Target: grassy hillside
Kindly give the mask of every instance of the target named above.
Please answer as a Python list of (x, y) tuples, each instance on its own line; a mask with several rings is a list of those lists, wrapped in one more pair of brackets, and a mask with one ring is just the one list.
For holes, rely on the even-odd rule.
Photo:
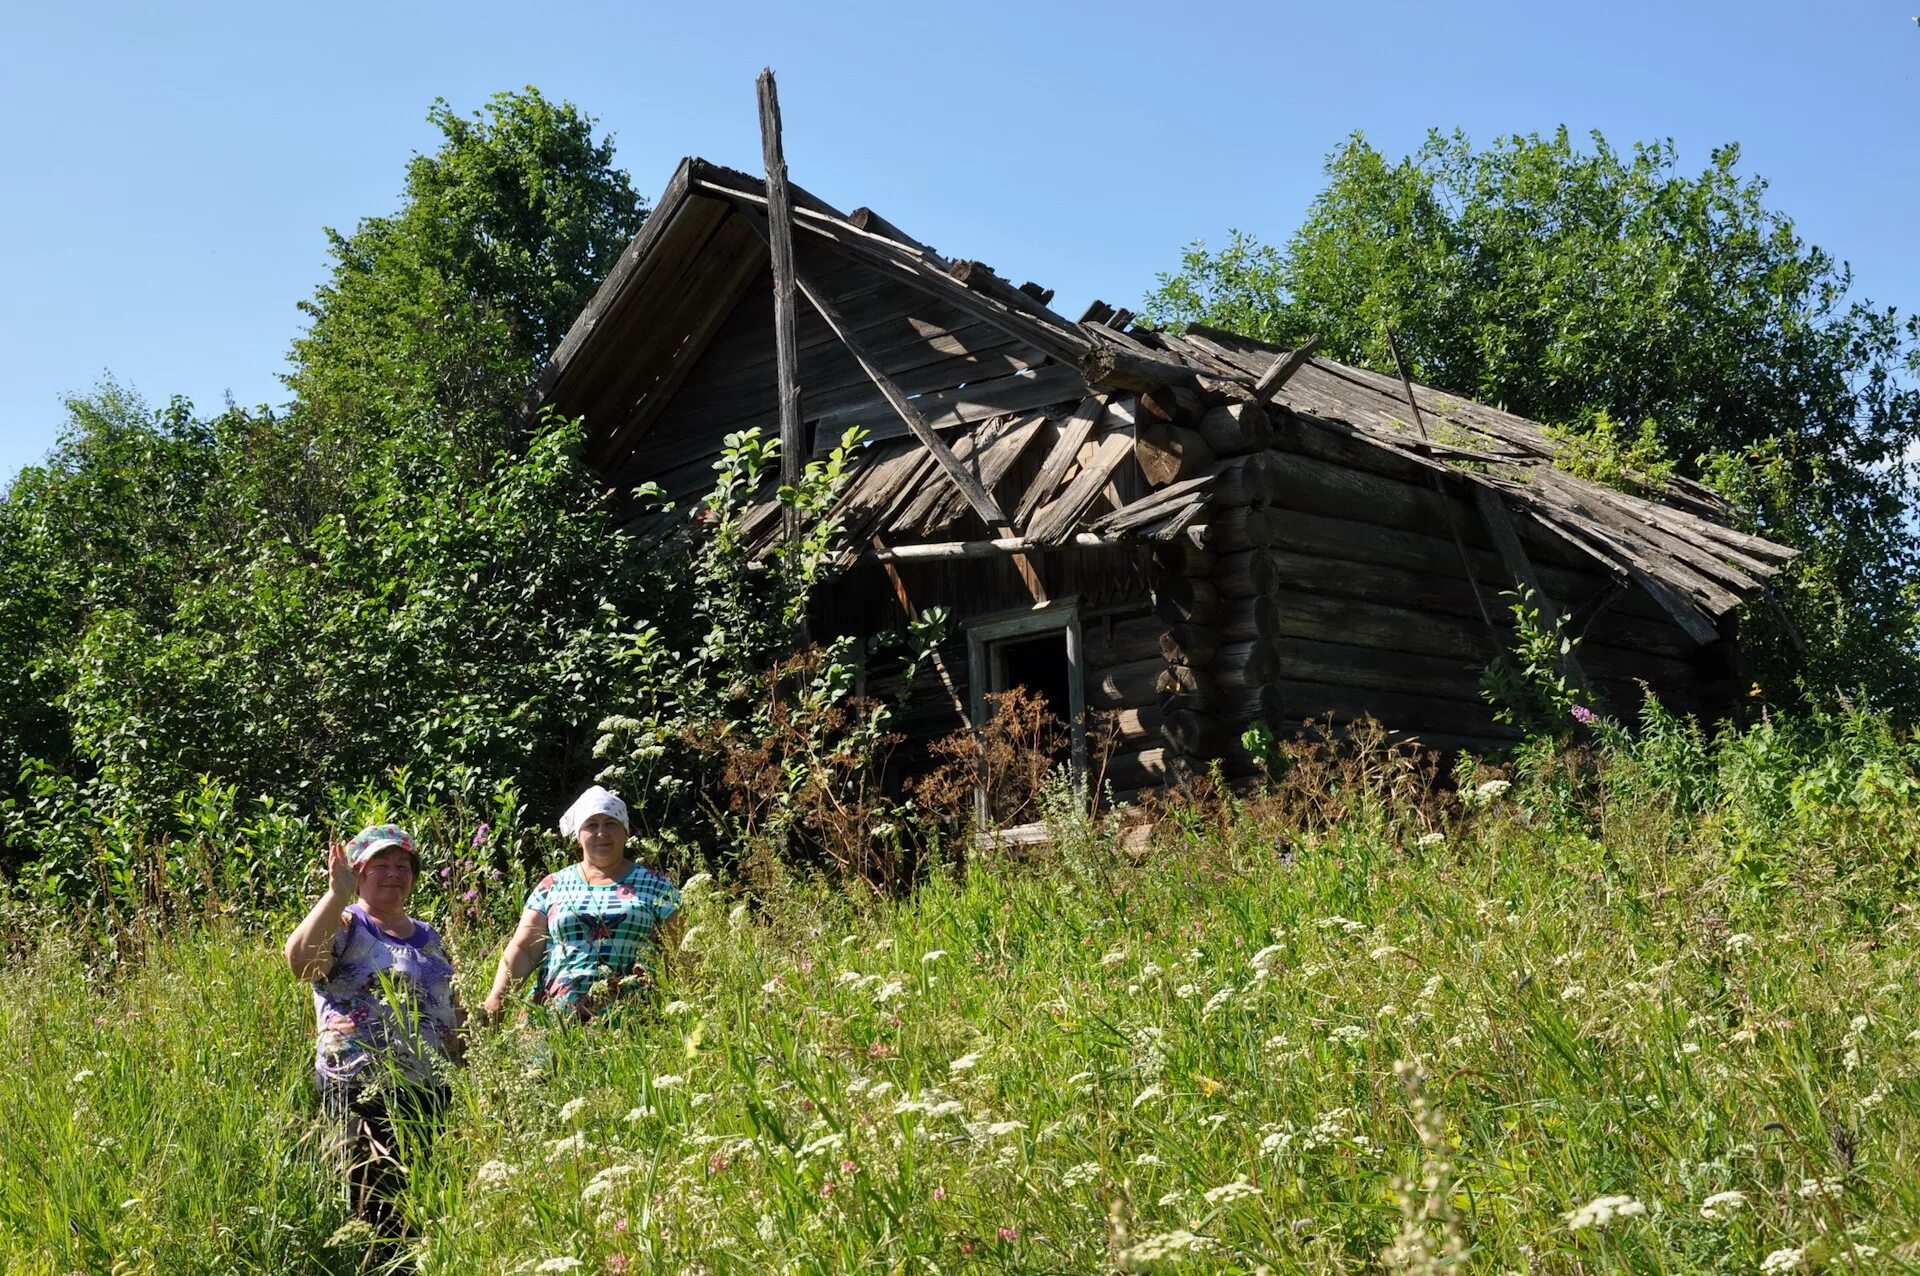
[[(1914, 1271), (1920, 1246), (1920, 922), (1911, 903), (1917, 848), (1907, 747), (1856, 722), (1812, 747), (1765, 728), (1711, 749), (1681, 734), (1620, 749), (1599, 776), (1552, 755), (1444, 806), (1370, 762), (1302, 771), (1272, 800), (1173, 811), (1142, 851), (1071, 824), (1040, 859), (980, 859), (890, 903), (789, 881), (745, 893), (696, 881), (687, 957), (652, 1010), (611, 1029), (492, 1032), (459, 1079), (448, 1133), (410, 1189), (422, 1271), (1438, 1271), (1452, 1253), (1472, 1272)], [(178, 931), (117, 965), (68, 931), (18, 937), (0, 981), (0, 1243), (7, 1272), (354, 1271), (361, 1249), (314, 1164), (309, 1005), (276, 959), (279, 936), (216, 925)], [(470, 1003), (490, 968), (498, 935), (464, 932), (456, 951)]]

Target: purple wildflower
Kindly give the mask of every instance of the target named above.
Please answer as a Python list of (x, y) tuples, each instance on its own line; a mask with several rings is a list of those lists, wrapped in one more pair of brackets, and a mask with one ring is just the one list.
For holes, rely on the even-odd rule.
[(484, 844), (490, 832), (490, 824), (483, 822), (477, 828), (470, 844), (471, 848), (477, 849)]
[(1583, 726), (1593, 726), (1598, 720), (1598, 715), (1590, 708), (1580, 705), (1574, 705), (1571, 711), (1575, 720)]

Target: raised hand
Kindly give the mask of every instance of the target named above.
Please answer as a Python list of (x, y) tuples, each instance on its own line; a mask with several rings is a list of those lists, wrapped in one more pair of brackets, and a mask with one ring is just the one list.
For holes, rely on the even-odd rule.
[(359, 881), (351, 866), (343, 842), (330, 841), (327, 864), (329, 891), (345, 902), (351, 902), (358, 897)]

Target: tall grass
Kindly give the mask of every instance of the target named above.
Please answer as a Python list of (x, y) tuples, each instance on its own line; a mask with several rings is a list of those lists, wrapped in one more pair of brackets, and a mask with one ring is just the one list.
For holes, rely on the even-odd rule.
[[(780, 879), (746, 894), (695, 881), (688, 949), (652, 1009), (607, 1028), (499, 1030), (480, 1038), (435, 1155), (417, 1170), (407, 1196), (422, 1271), (1600, 1271), (1915, 1270), (1920, 1244), (1920, 927), (1910, 894), (1920, 841), (1907, 813), (1908, 746), (1866, 719), (1707, 741), (1667, 720), (1592, 765), (1540, 748), (1510, 779), (1468, 774), (1458, 803), (1419, 798), (1374, 759), (1303, 769), (1271, 799), (1176, 810), (1142, 851), (1122, 851), (1110, 830), (1068, 820), (1041, 859), (982, 859), (890, 902)], [(75, 942), (24, 950), (0, 974), (0, 1238), (10, 1271), (351, 1271), (362, 1256), (313, 1150), (309, 1007), (273, 951), (279, 936), (218, 925), (179, 931), (139, 961), (104, 965)], [(495, 935), (466, 932), (457, 952), (470, 1003), (489, 973)]]

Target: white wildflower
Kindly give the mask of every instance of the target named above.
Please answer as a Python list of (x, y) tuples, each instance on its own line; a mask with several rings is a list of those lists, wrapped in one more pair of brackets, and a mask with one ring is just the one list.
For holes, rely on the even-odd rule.
[(1333, 1029), (1329, 1034), (1329, 1040), (1336, 1044), (1347, 1045), (1355, 1045), (1366, 1042), (1368, 1036), (1367, 1029), (1357, 1025), (1343, 1025)]
[(898, 997), (905, 989), (904, 982), (897, 980), (886, 982), (874, 995), (874, 1002), (878, 1005), (884, 1005)]
[(603, 1168), (597, 1172), (582, 1191), (582, 1201), (590, 1202), (616, 1188), (620, 1182), (638, 1172), (640, 1167), (630, 1164), (617, 1164)]
[(1804, 1250), (1797, 1248), (1783, 1248), (1771, 1252), (1762, 1259), (1759, 1265), (1759, 1271), (1765, 1276), (1775, 1276), (1800, 1268), (1804, 1261)]
[(1142, 1152), (1132, 1160), (1132, 1165), (1139, 1167), (1146, 1167), (1159, 1166), (1163, 1164), (1162, 1159), (1152, 1152)]
[(1712, 1194), (1702, 1201), (1699, 1212), (1702, 1218), (1714, 1221), (1724, 1221), (1730, 1219), (1747, 1205), (1746, 1193), (1736, 1190), (1729, 1190)]
[(731, 930), (740, 930), (746, 925), (748, 917), (749, 907), (746, 902), (741, 902), (728, 912), (728, 925)]
[(1471, 793), (1469, 804), (1477, 806), (1491, 804), (1506, 794), (1511, 787), (1510, 781), (1503, 779), (1492, 779), (1475, 786)]
[(881, 1080), (870, 1086), (867, 1092), (869, 1099), (876, 1100), (883, 1098), (894, 1089), (894, 1083), (889, 1080)]
[(90, 1069), (80, 1069), (71, 1079), (70, 1084), (77, 1086), (93, 1078), (96, 1074), (94, 1070)]
[(582, 1265), (581, 1260), (568, 1256), (563, 1256), (546, 1259), (532, 1269), (537, 1273), (563, 1273), (578, 1270)]
[(1633, 1198), (1622, 1195), (1609, 1195), (1596, 1198), (1585, 1205), (1564, 1214), (1569, 1231), (1603, 1227), (1616, 1220), (1645, 1214), (1645, 1206)]
[(948, 955), (946, 950), (942, 949), (934, 949), (923, 955), (920, 960), (922, 964), (930, 964), (944, 959)]
[(685, 1084), (685, 1077), (675, 1074), (668, 1074), (652, 1078), (652, 1087), (654, 1091), (670, 1090), (683, 1088)]
[(798, 1154), (801, 1159), (808, 1159), (821, 1153), (836, 1150), (845, 1145), (846, 1135), (841, 1132), (831, 1132), (803, 1146)]
[(761, 990), (764, 994), (773, 995), (781, 991), (781, 984), (780, 977), (777, 975), (762, 983)]
[(1118, 1266), (1125, 1271), (1157, 1263), (1181, 1254), (1210, 1252), (1216, 1243), (1183, 1228), (1146, 1238), (1117, 1255)]
[(1100, 1167), (1097, 1162), (1088, 1161), (1071, 1167), (1062, 1174), (1061, 1185), (1066, 1188), (1074, 1188), (1096, 1181), (1100, 1176)]
[(679, 947), (680, 951), (692, 952), (696, 951), (698, 946), (695, 942), (704, 930), (704, 925), (697, 923), (688, 928), (683, 935)]
[(655, 1114), (655, 1109), (645, 1104), (631, 1109), (626, 1113), (624, 1120), (628, 1123), (637, 1123), (652, 1118)]
[(587, 1102), (584, 1097), (577, 1097), (568, 1101), (560, 1107), (558, 1118), (563, 1123), (569, 1123), (583, 1110)]
[(1208, 1190), (1204, 1194), (1204, 1198), (1209, 1205), (1224, 1205), (1246, 1198), (1260, 1195), (1260, 1189), (1242, 1178)]
[(1756, 1039), (1756, 1032), (1751, 1026), (1741, 1028), (1728, 1035), (1730, 1043), (1740, 1045), (1749, 1045), (1754, 1043)]
[(1303, 1150), (1315, 1150), (1343, 1140), (1358, 1143), (1351, 1135), (1352, 1109), (1343, 1107), (1331, 1110), (1316, 1117), (1315, 1125), (1301, 1136), (1300, 1145)]
[(475, 1187), (490, 1191), (499, 1190), (509, 1185), (515, 1174), (514, 1168), (504, 1161), (491, 1160), (481, 1165), (475, 1173)]
[(1175, 991), (1176, 996), (1183, 999), (1195, 997), (1200, 993), (1200, 987), (1195, 984), (1190, 983), (1180, 985)]
[(662, 1009), (662, 1013), (666, 1015), (680, 1015), (688, 1013), (693, 1009), (689, 1002), (677, 999), (666, 1004)]
[(1438, 832), (1430, 832), (1420, 836), (1416, 841), (1417, 846), (1423, 848), (1434, 848), (1444, 845), (1446, 841), (1445, 834)]
[(1284, 944), (1272, 944), (1261, 949), (1253, 955), (1248, 965), (1257, 972), (1268, 972), (1277, 963), (1284, 950)]
[(1143, 981), (1151, 980), (1160, 976), (1163, 972), (1163, 968), (1156, 963), (1148, 962), (1141, 967), (1140, 976)]
[(1746, 932), (1737, 932), (1728, 936), (1725, 942), (1725, 946), (1730, 953), (1739, 954), (1750, 951), (1756, 944), (1755, 936)]
[(949, 1070), (953, 1072), (961, 1072), (973, 1069), (979, 1062), (980, 1055), (975, 1052), (969, 1052), (952, 1060), (949, 1065)]
[(1119, 950), (1113, 950), (1102, 955), (1098, 960), (1098, 967), (1107, 968), (1119, 965), (1126, 960), (1126, 954)]
[(1162, 1207), (1168, 1207), (1180, 1203), (1185, 1197), (1185, 1193), (1177, 1189), (1162, 1195), (1156, 1203)]
[(1164, 1097), (1164, 1090), (1160, 1085), (1154, 1084), (1148, 1086), (1137, 1095), (1132, 1102), (1131, 1107), (1137, 1109), (1147, 1103)]
[(1222, 1007), (1232, 1001), (1236, 994), (1236, 989), (1231, 984), (1223, 987), (1212, 995), (1205, 1004), (1203, 1008), (1203, 1016), (1209, 1016)]
[(572, 1135), (553, 1141), (549, 1147), (548, 1161), (556, 1161), (570, 1155), (577, 1155), (586, 1148), (586, 1132), (578, 1131)]
[(1586, 998), (1588, 991), (1585, 986), (1577, 983), (1570, 983), (1563, 988), (1560, 993), (1561, 999), (1567, 1001), (1578, 1001)]
[(1389, 944), (1376, 947), (1369, 951), (1368, 958), (1373, 961), (1381, 961), (1402, 951), (1399, 947)]
[(1839, 1178), (1829, 1178), (1803, 1179), (1797, 1190), (1801, 1199), (1836, 1199), (1842, 1194), (1843, 1186)]
[(710, 873), (700, 872), (687, 879), (679, 889), (684, 902), (691, 903), (703, 895), (712, 887), (714, 879)]
[(988, 1123), (984, 1128), (984, 1134), (990, 1137), (1002, 1137), (1028, 1128), (1026, 1123), (1017, 1120)]

